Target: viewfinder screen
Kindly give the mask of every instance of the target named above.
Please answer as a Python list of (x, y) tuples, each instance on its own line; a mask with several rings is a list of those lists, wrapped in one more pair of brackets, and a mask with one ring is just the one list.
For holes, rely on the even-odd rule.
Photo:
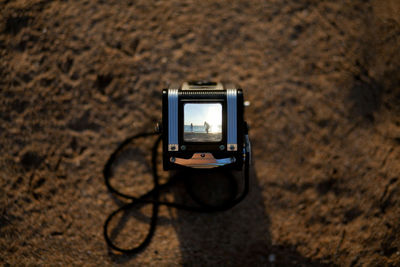
[(222, 105), (219, 103), (189, 103), (184, 105), (184, 141), (189, 142), (218, 142), (222, 140)]

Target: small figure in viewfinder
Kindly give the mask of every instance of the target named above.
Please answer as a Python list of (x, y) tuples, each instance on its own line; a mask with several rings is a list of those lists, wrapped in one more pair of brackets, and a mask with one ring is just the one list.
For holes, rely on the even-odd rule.
[(209, 132), (210, 126), (205, 120), (204, 125), (207, 135)]

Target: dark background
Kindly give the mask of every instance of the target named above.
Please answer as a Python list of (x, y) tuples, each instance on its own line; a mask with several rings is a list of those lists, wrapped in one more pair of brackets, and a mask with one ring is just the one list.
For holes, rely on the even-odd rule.
[[(0, 246), (0, 263), (15, 265), (40, 264), (82, 265), (208, 265), (297, 265), (400, 266), (400, 52), (400, 4), (397, 0), (374, 1), (103, 1), (2, 1), (0, 5)], [(153, 129), (154, 122), (161, 119), (161, 90), (168, 82), (194, 79), (232, 81), (241, 85), (251, 105), (245, 112), (251, 129), (254, 157), (251, 192), (246, 200), (230, 211), (219, 214), (197, 214), (161, 207), (159, 225), (151, 244), (141, 253), (133, 257), (110, 255), (102, 235), (104, 218), (121, 204), (106, 191), (102, 175), (102, 168), (109, 155), (125, 137)], [(122, 154), (115, 167), (115, 184), (127, 192), (138, 195), (151, 188), (149, 149), (153, 140), (140, 141)], [(145, 236), (150, 208), (145, 206), (120, 227), (119, 245), (132, 246)], [(185, 200), (185, 191), (178, 188), (162, 195), (167, 200)]]

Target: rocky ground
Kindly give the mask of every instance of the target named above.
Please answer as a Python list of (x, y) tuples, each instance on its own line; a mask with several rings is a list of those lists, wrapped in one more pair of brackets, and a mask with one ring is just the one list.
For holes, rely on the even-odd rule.
[[(0, 262), (6, 266), (41, 265), (98, 265), (210, 266), (214, 265), (243, 266), (287, 265), (400, 266), (400, 4), (397, 0), (369, 1), (257, 1), (93, 1), (1, 0), (0, 5), (0, 206)], [(254, 153), (250, 195), (237, 207), (221, 214), (199, 214), (162, 207), (155, 235), (147, 248), (135, 256), (118, 255), (108, 249), (103, 238), (102, 228), (106, 216), (122, 204), (106, 190), (101, 172), (109, 154), (129, 135), (153, 129), (153, 124), (161, 119), (161, 89), (170, 82), (194, 79), (232, 81), (241, 85), (251, 105), (246, 111)], [(120, 156), (114, 170), (114, 184), (129, 193), (139, 195), (152, 188), (148, 153), (153, 140), (145, 139), (134, 144)], [(132, 211), (128, 221), (114, 227), (121, 232), (116, 241), (120, 246), (133, 247), (146, 235), (151, 207), (146, 206)], [(163, 193), (162, 198), (173, 201), (186, 201), (185, 191), (178, 188)], [(195, 186), (206, 191), (209, 187)]]

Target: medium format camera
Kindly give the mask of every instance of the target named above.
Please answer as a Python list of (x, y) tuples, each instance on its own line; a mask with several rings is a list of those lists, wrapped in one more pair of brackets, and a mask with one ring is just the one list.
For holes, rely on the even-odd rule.
[(244, 101), (242, 89), (230, 84), (211, 82), (185, 82), (181, 84), (171, 84), (168, 88), (163, 90), (162, 111), (163, 164), (164, 170), (184, 168), (205, 168), (226, 167), (231, 169), (242, 170), (246, 151), (250, 153), (250, 144), (247, 132), (247, 125), (244, 120)]
[[(250, 164), (251, 160), (251, 148), (248, 136), (248, 127), (244, 120), (244, 104), (243, 91), (232, 84), (227, 84), (211, 82), (186, 82), (180, 85), (174, 83), (162, 92), (162, 126), (158, 125), (156, 132), (140, 133), (130, 137), (120, 144), (107, 161), (103, 170), (106, 186), (113, 193), (123, 198), (132, 200), (109, 215), (104, 224), (104, 237), (108, 245), (114, 250), (125, 253), (137, 253), (148, 245), (155, 231), (156, 222), (158, 217), (158, 207), (161, 205), (198, 212), (208, 212), (225, 211), (235, 206), (245, 198), (249, 191)], [(158, 135), (152, 149), (152, 169), (154, 188), (139, 197), (128, 195), (115, 189), (109, 181), (112, 174), (112, 165), (121, 151), (135, 139), (144, 138), (154, 135)], [(203, 177), (226, 176), (231, 183), (233, 191), (230, 197), (217, 205), (211, 204), (199, 197), (190, 186), (190, 180), (185, 179), (185, 183), (192, 198), (199, 205), (193, 206), (175, 202), (159, 201), (160, 189), (172, 184), (173, 178), (161, 185), (159, 179), (157, 164), (158, 147), (161, 141), (163, 142), (163, 164), (164, 170), (173, 170), (182, 169), (174, 174), (190, 174), (192, 179), (194, 174), (199, 174), (203, 182)], [(125, 249), (115, 245), (108, 232), (109, 224), (115, 215), (132, 207), (136, 203), (141, 205), (146, 203), (153, 205), (150, 227), (146, 237), (138, 246), (129, 249)], [(243, 170), (243, 185), (240, 195), (237, 189), (233, 170)], [(213, 168), (218, 168), (215, 172)]]

